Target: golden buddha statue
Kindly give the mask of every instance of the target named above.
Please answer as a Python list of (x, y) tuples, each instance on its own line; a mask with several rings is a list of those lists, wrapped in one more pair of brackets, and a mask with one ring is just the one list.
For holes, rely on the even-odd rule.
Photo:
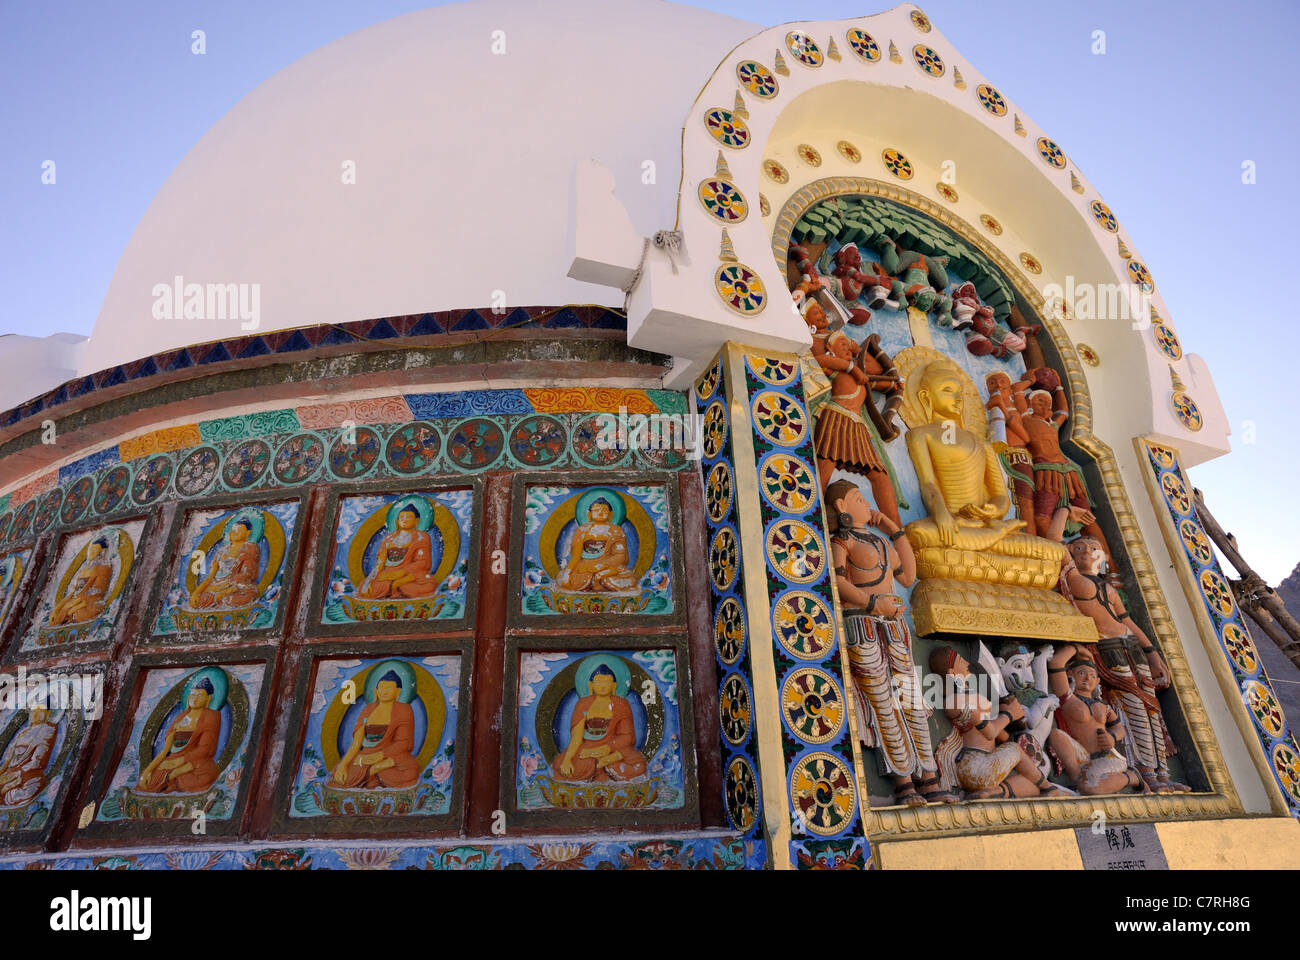
[(558, 585), (561, 590), (572, 592), (624, 592), (636, 589), (637, 579), (632, 569), (626, 535), (621, 526), (624, 510), (622, 501), (611, 494), (598, 497), (588, 504), (579, 504), (576, 518), (580, 521), (572, 537), (569, 554), (558, 576)]
[(918, 583), (912, 594), (913, 617), (918, 634), (953, 632), (1052, 639), (1085, 639), (1096, 631), (1055, 589), (1068, 554), (1060, 543), (1024, 532), (1025, 521), (1008, 517), (1012, 504), (997, 452), (985, 436), (984, 409), (973, 381), (957, 364), (931, 348), (917, 346), (902, 351), (895, 360), (907, 383), (901, 415), (908, 426), (906, 443), (928, 515), (907, 524), (904, 529), (916, 559)]

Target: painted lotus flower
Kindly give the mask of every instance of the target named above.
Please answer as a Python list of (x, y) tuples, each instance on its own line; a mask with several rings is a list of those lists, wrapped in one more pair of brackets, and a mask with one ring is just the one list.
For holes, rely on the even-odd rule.
[(535, 754), (526, 754), (519, 763), (524, 774), (525, 778), (531, 778), (540, 766), (540, 760)]
[(452, 766), (450, 762), (443, 760), (434, 765), (431, 771), (432, 779), (436, 782), (441, 783), (447, 780), (452, 771)]
[(364, 849), (339, 849), (338, 854), (345, 867), (350, 870), (380, 870), (389, 869), (398, 858), (400, 851), (382, 848), (366, 848)]

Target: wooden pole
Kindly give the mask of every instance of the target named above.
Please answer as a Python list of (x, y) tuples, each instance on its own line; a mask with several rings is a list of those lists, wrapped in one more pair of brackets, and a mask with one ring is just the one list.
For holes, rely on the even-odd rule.
[(1194, 489), (1194, 502), (1199, 521), (1209, 536), (1241, 576), (1241, 580), (1231, 582), (1239, 604), (1293, 663), (1300, 667), (1300, 625), (1287, 609), (1278, 595), (1243, 559), (1238, 549), (1235, 537), (1224, 531), (1207, 509), (1200, 489)]

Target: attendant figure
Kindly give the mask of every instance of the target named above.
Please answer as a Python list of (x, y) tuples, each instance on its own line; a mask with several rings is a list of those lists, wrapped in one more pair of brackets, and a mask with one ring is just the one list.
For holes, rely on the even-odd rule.
[(260, 550), (256, 544), (250, 541), (253, 525), (251, 521), (241, 517), (227, 527), (224, 547), (219, 553), (207, 576), (190, 595), (190, 606), (194, 609), (245, 607), (253, 603), (259, 595)]
[(139, 789), (149, 793), (199, 793), (209, 788), (217, 779), (218, 771), (215, 759), (220, 733), (220, 714), (209, 706), (214, 690), (213, 684), (206, 676), (191, 685), (187, 698), (187, 708), (169, 725), (162, 748), (139, 776)]
[(373, 700), (363, 709), (357, 721), (350, 747), (334, 768), (333, 779), (338, 786), (354, 789), (405, 788), (414, 786), (418, 781), (420, 770), (419, 762), (412, 752), (414, 748), (414, 712), (410, 705), (399, 700), (403, 682), (395, 670), (389, 670), (376, 683)]
[(431, 576), (433, 551), (432, 542), (428, 533), (418, 528), (420, 514), (415, 506), (409, 504), (398, 512), (395, 523), (396, 529), (384, 536), (378, 548), (378, 559), (374, 569), (364, 580), (359, 591), (361, 597), (368, 599), (383, 599), (391, 597), (418, 598), (430, 596), (436, 591), (439, 582)]
[(17, 806), (28, 802), (43, 790), (47, 782), (46, 769), (57, 737), (57, 725), (49, 720), (49, 711), (42, 707), (31, 707), (26, 725), (10, 740), (0, 761), (0, 806)]
[(567, 748), (552, 762), (552, 773), (558, 779), (566, 781), (624, 781), (643, 776), (647, 769), (647, 759), (635, 746), (635, 729), (631, 708), (626, 698), (617, 694), (617, 678), (609, 667), (601, 665), (592, 672), (589, 683), (590, 693), (579, 700), (574, 709)]
[(619, 524), (612, 522), (613, 508), (607, 499), (597, 498), (587, 508), (587, 520), (578, 526), (572, 537), (568, 558), (559, 572), (558, 585), (561, 590), (572, 592), (623, 592), (635, 589), (637, 581), (630, 564), (626, 534)]
[(85, 558), (64, 598), (55, 604), (49, 616), (49, 624), (55, 627), (67, 624), (87, 622), (99, 616), (106, 607), (105, 597), (112, 583), (113, 571), (108, 552), (109, 544), (107, 538), (101, 536), (87, 545)]
[(1135, 787), (1146, 793), (1152, 792), (1142, 776), (1116, 748), (1126, 737), (1124, 725), (1116, 710), (1099, 695), (1100, 680), (1096, 665), (1088, 656), (1077, 654), (1075, 645), (1067, 644), (1052, 656), (1049, 667), (1049, 685), (1061, 702), (1056, 714), (1057, 728), (1050, 734), (1050, 741), (1067, 779), (1085, 795), (1116, 793), (1127, 787)]
[(1035, 489), (1032, 457), (1028, 450), (1029, 439), (1019, 413), (1012, 404), (1011, 379), (1005, 372), (995, 372), (987, 376), (986, 383), (989, 395), (986, 407), (988, 414), (988, 436), (1012, 484), (1017, 518), (1025, 522), (1024, 533), (1038, 535), (1034, 501)]

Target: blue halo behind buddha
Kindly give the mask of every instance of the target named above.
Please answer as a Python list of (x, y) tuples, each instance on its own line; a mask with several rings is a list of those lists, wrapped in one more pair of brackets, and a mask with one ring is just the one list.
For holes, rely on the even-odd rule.
[(602, 501), (607, 504), (611, 512), (611, 516), (608, 522), (615, 526), (621, 526), (626, 517), (626, 506), (621, 495), (615, 490), (604, 487), (599, 487), (586, 491), (578, 500), (575, 510), (575, 516), (577, 524), (582, 524), (590, 521), (589, 512), (590, 508), (598, 501)]
[(414, 512), (417, 516), (416, 528), (422, 532), (427, 532), (433, 524), (434, 518), (434, 510), (428, 499), (418, 495), (409, 495), (397, 499), (390, 505), (386, 515), (386, 527), (390, 532), (397, 531), (397, 522), (399, 514), (405, 512)]
[(210, 666), (202, 668), (191, 675), (186, 683), (182, 699), (182, 710), (187, 702), (190, 692), (197, 687), (211, 690), (208, 706), (211, 709), (220, 711), (225, 704), (228, 691), (229, 681), (225, 671), (217, 667)]
[(225, 537), (228, 541), (230, 530), (237, 524), (244, 524), (249, 530), (248, 543), (257, 544), (261, 541), (264, 532), (265, 518), (263, 512), (257, 508), (245, 508), (233, 514), (226, 523), (224, 530)]
[(416, 674), (410, 664), (399, 660), (389, 660), (378, 664), (367, 673), (364, 692), (364, 702), (371, 703), (377, 699), (376, 690), (378, 683), (384, 680), (396, 680), (399, 688), (397, 701), (409, 704), (416, 698)]

